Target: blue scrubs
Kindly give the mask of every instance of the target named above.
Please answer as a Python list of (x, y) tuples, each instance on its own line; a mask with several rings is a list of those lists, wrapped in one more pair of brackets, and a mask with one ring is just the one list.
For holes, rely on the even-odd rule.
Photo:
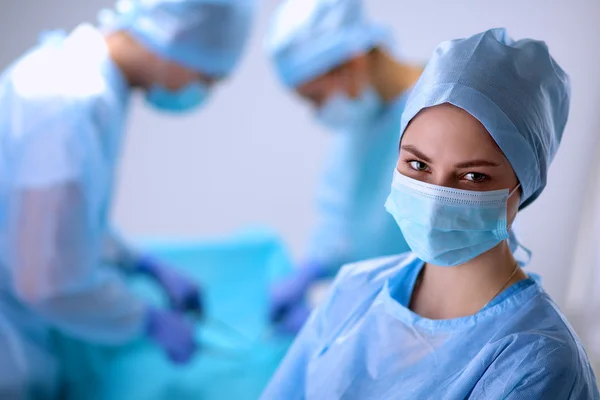
[(61, 368), (53, 338), (54, 330), (91, 343), (115, 345), (131, 342), (144, 332), (146, 305), (128, 287), (121, 273), (105, 264), (102, 257), (104, 239), (109, 233), (109, 213), (113, 191), (115, 167), (118, 161), (129, 98), (129, 88), (124, 76), (111, 59), (102, 33), (90, 25), (83, 24), (67, 36), (55, 33), (14, 63), (0, 78), (0, 398), (56, 398)]
[(317, 206), (318, 222), (311, 236), (310, 247), (306, 259), (322, 266), (335, 274), (343, 264), (382, 256), (396, 254), (409, 250), (400, 230), (393, 218), (385, 209), (384, 205), (390, 190), (390, 184), (398, 156), (401, 116), (409, 93), (404, 93), (386, 107), (378, 118), (368, 128), (349, 132), (336, 132), (317, 196)]
[(449, 320), (433, 320), (421, 317), (410, 310), (408, 305), (416, 279), (423, 265), (411, 252), (400, 255), (347, 266), (340, 272), (327, 302), (312, 315), (295, 342), (263, 395), (261, 399), (426, 399), (600, 399), (595, 378), (582, 345), (563, 315), (538, 283), (530, 278), (511, 286), (475, 315)]

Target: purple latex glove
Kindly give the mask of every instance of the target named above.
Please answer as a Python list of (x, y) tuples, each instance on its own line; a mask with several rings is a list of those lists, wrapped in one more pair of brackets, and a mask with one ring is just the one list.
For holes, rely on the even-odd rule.
[(176, 364), (184, 364), (190, 361), (197, 349), (193, 325), (181, 315), (175, 312), (150, 308), (147, 313), (146, 332), (148, 336), (158, 345), (162, 348), (171, 361)]
[(305, 300), (306, 292), (314, 281), (326, 275), (324, 268), (315, 263), (307, 263), (296, 270), (292, 276), (274, 285), (271, 292), (270, 320), (276, 324), (277, 328), (284, 333), (297, 333), (310, 313), (309, 309), (305, 304)]
[(280, 321), (276, 324), (276, 330), (280, 333), (287, 335), (296, 335), (300, 330), (310, 315), (311, 311), (308, 306), (302, 303), (290, 309)]
[(150, 276), (162, 287), (170, 301), (171, 307), (175, 310), (182, 312), (194, 312), (201, 318), (203, 310), (199, 286), (194, 281), (175, 269), (160, 263), (150, 258), (142, 258), (138, 264), (138, 270)]

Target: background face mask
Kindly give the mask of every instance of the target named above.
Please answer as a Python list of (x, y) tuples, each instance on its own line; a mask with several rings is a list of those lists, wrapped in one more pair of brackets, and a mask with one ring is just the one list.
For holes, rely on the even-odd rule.
[(378, 94), (371, 86), (364, 90), (358, 98), (354, 99), (349, 98), (346, 94), (334, 93), (317, 112), (317, 120), (330, 129), (337, 131), (341, 130), (345, 131), (364, 126), (372, 122), (384, 106)]
[(150, 88), (146, 94), (146, 102), (157, 109), (164, 111), (176, 113), (190, 111), (199, 107), (209, 98), (210, 91), (207, 85), (202, 82), (198, 81), (189, 84), (177, 91), (171, 91), (160, 85), (155, 85)]
[(413, 252), (422, 260), (435, 265), (444, 266), (454, 266), (462, 264), (489, 250), (508, 237), (507, 218), (507, 200), (517, 190), (519, 186), (510, 193), (508, 189), (495, 191), (481, 192), (453, 189), (429, 184), (409, 178), (395, 171), (391, 191), (386, 203), (386, 208), (399, 225), (406, 240)]

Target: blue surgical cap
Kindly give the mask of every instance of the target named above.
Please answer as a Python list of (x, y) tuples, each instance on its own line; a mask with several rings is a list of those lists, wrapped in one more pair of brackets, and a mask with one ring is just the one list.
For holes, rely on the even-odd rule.
[(361, 0), (283, 0), (276, 10), (271, 22), (271, 26), (267, 39), (267, 51), (273, 59), (277, 71), (285, 85), (294, 88), (323, 74), (349, 60), (354, 56), (386, 43), (390, 37), (388, 30), (367, 20)]
[(401, 121), (401, 134), (403, 134), (408, 124), (422, 109), (446, 103), (462, 108), (482, 123), (507, 158), (519, 179), (522, 189), (521, 208), (526, 207), (538, 197), (546, 185), (548, 168), (559, 146), (568, 117), (570, 98), (570, 86), (569, 77), (550, 55), (547, 45), (541, 41), (526, 39), (515, 41), (511, 39), (504, 28), (496, 28), (467, 38), (443, 42), (437, 48), (409, 98)]
[(253, 0), (119, 0), (116, 4), (114, 12), (104, 13), (101, 17), (101, 25), (111, 30), (122, 30), (129, 33), (151, 51), (164, 58), (175, 62), (185, 67), (216, 77), (228, 75), (232, 71), (239, 60), (249, 35), (255, 6)]

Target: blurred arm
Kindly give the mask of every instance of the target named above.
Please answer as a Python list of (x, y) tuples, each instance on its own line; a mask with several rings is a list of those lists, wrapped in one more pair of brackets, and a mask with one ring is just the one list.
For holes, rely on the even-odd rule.
[(144, 304), (128, 290), (120, 276), (100, 266), (101, 239), (94, 231), (81, 188), (76, 182), (68, 182), (44, 188), (22, 189), (16, 192), (11, 202), (10, 213), (13, 218), (9, 232), (11, 247), (9, 259), (13, 274), (15, 291), (21, 300), (53, 324), (69, 333), (82, 339), (105, 344), (120, 344), (136, 337), (142, 332), (146, 312)]

